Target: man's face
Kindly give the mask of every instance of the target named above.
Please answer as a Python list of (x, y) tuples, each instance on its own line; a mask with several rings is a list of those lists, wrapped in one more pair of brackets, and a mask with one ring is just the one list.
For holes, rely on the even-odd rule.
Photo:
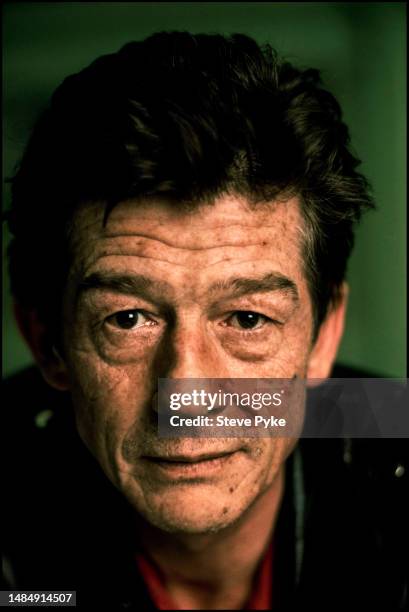
[[(303, 224), (296, 200), (250, 209), (242, 199), (227, 196), (191, 212), (182, 212), (168, 203), (122, 203), (113, 210), (104, 229), (102, 224), (103, 208), (91, 204), (78, 212), (72, 238), (73, 261), (65, 295), (65, 356), (79, 433), (109, 478), (143, 517), (163, 530), (193, 532), (214, 531), (235, 521), (273, 482), (295, 442), (290, 438), (166, 439), (158, 438), (153, 403), (158, 378), (289, 378), (305, 376), (311, 348), (312, 309), (301, 257), (301, 229)], [(215, 456), (219, 459), (189, 463), (193, 459)]]

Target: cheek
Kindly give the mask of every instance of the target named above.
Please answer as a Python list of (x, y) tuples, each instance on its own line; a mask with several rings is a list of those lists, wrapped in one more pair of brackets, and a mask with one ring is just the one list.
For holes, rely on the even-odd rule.
[(290, 323), (281, 331), (276, 331), (264, 341), (259, 343), (226, 341), (221, 344), (224, 362), (229, 371), (229, 376), (240, 378), (291, 378), (295, 375), (305, 378), (310, 349), (310, 329), (300, 316), (297, 320)]
[(231, 478), (226, 483), (226, 494), (229, 499), (231, 505), (241, 511), (253, 500), (266, 493), (278, 477), (286, 459), (296, 444), (296, 439), (286, 438), (263, 438), (256, 440), (248, 441), (247, 451), (250, 455), (252, 468), (246, 474), (240, 473)]
[(309, 317), (304, 311), (300, 311), (294, 319), (288, 325), (282, 335), (281, 340), (273, 360), (276, 365), (276, 377), (291, 378), (295, 374), (304, 378), (310, 352), (311, 328)]
[(271, 326), (271, 329), (263, 330), (263, 333), (247, 334), (242, 334), (238, 333), (233, 330), (223, 330), (223, 334), (218, 334), (218, 341), (227, 358), (242, 363), (246, 369), (254, 367), (261, 367), (265, 364), (270, 363), (279, 350), (282, 342), (283, 334), (283, 330), (276, 327)]
[(260, 459), (256, 479), (261, 491), (266, 490), (274, 481), (287, 458), (291, 453), (297, 442), (296, 438), (285, 437), (287, 438), (272, 438), (264, 439), (259, 447), (262, 451), (260, 455)]
[(73, 395), (79, 400), (78, 404), (82, 407), (86, 406), (90, 414), (99, 415), (104, 417), (109, 416), (120, 409), (126, 414), (137, 404), (138, 394), (149, 386), (147, 372), (149, 368), (149, 361), (141, 356), (134, 361), (126, 359), (119, 362), (102, 353), (95, 343), (93, 335), (89, 330), (83, 320), (74, 320), (67, 324), (64, 342), (71, 387)]
[(80, 436), (94, 454), (107, 453), (111, 454), (120, 443), (127, 431), (137, 421), (142, 419), (147, 410), (150, 410), (150, 403), (153, 392), (150, 388), (149, 381), (143, 368), (133, 367), (115, 367), (102, 361), (94, 354), (84, 351), (73, 350), (70, 355), (71, 390), (77, 425)]

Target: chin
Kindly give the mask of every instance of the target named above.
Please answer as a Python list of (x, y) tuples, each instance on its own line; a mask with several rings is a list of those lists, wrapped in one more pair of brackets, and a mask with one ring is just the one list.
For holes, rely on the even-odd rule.
[(252, 500), (239, 499), (231, 499), (232, 496), (215, 491), (215, 487), (205, 484), (196, 483), (175, 485), (168, 487), (166, 491), (144, 492), (142, 497), (133, 495), (128, 493), (127, 499), (135, 509), (147, 522), (163, 531), (171, 533), (198, 534), (215, 533), (235, 523), (250, 505)]

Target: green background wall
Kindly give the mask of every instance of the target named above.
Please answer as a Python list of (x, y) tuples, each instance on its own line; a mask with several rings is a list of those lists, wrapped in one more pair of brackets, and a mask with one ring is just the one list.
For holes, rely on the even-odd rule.
[[(185, 29), (194, 32), (245, 32), (262, 42), (268, 41), (290, 60), (306, 67), (310, 65), (321, 69), (325, 83), (338, 97), (351, 131), (353, 147), (364, 162), (362, 168), (373, 185), (379, 212), (368, 215), (358, 231), (357, 244), (350, 263), (349, 280), (351, 291), (347, 328), (339, 356), (340, 361), (388, 376), (406, 376), (406, 233), (406, 40), (405, 35), (406, 7), (404, 3), (309, 3), (286, 2), (194, 3), (33, 2), (29, 3), (7, 3), (3, 6), (4, 150), (3, 173), (9, 175), (18, 159), (32, 123), (53, 90), (66, 75), (79, 70), (99, 55), (115, 51), (127, 41), (142, 38), (154, 31), (165, 29)], [(31, 358), (18, 334), (12, 317), (7, 275), (4, 274), (3, 323), (3, 352), (4, 374), (8, 375), (31, 362)], [(8, 189), (3, 186), (3, 205), (8, 206)], [(7, 244), (8, 236), (6, 231), (3, 249)]]

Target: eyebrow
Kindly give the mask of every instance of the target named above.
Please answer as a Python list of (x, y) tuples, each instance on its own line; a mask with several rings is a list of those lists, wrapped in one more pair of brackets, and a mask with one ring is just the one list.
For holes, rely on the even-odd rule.
[(296, 283), (287, 277), (277, 273), (269, 273), (259, 278), (244, 278), (240, 277), (219, 281), (210, 286), (210, 292), (231, 291), (233, 297), (239, 297), (254, 293), (264, 293), (277, 291), (288, 294), (294, 302), (299, 302), (299, 295)]
[[(165, 281), (154, 280), (146, 276), (138, 274), (121, 274), (110, 272), (94, 272), (85, 277), (78, 285), (77, 292), (77, 299), (83, 293), (90, 290), (106, 290), (134, 296), (138, 295), (150, 300), (153, 296), (160, 300), (164, 292), (172, 292), (172, 286)], [(217, 281), (209, 287), (209, 294), (224, 292), (230, 292), (232, 297), (239, 297), (255, 293), (264, 293), (277, 291), (288, 294), (294, 302), (299, 302), (299, 296), (297, 287), (294, 281), (278, 273), (270, 273), (258, 278), (250, 278), (236, 277)]]
[(159, 299), (163, 293), (172, 289), (171, 285), (164, 281), (154, 280), (141, 274), (123, 274), (107, 272), (94, 272), (85, 277), (78, 285), (77, 290), (77, 300), (82, 293), (92, 290), (106, 290), (114, 292), (133, 296), (138, 295), (147, 299), (152, 299), (152, 295)]

